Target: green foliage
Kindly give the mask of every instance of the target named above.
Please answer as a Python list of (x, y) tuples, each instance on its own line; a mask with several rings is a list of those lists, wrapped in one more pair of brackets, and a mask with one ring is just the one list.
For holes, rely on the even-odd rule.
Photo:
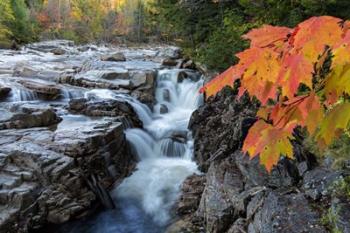
[(30, 17), (30, 12), (24, 0), (11, 0), (11, 5), (13, 12), (15, 20), (11, 21), (9, 24), (10, 30), (11, 28), (12, 35), (14, 39), (21, 43), (26, 43), (34, 41), (38, 39), (37, 35), (38, 27), (37, 23), (34, 19)]
[(178, 42), (184, 48), (188, 55), (207, 65), (212, 69), (216, 69), (220, 71), (226, 68), (234, 62), (233, 54), (247, 47), (245, 42), (240, 38), (243, 34), (253, 27), (258, 27), (264, 24), (293, 27), (310, 16), (321, 15), (330, 15), (340, 17), (344, 19), (350, 19), (350, 1), (346, 0), (248, 0), (226, 1), (212, 1), (190, 0), (185, 1), (169, 0), (156, 0), (153, 5), (156, 10), (152, 17), (156, 21), (161, 38), (168, 40), (172, 39)]
[(0, 18), (0, 47), (6, 46), (5, 47), (9, 46), (10, 42), (10, 38), (12, 35), (11, 29), (9, 28), (8, 24), (13, 21), (15, 20), (13, 11), (11, 7), (11, 3), (10, 0), (4, 0), (0, 1), (0, 13), (1, 11)]
[(198, 53), (196, 55), (198, 59), (201, 63), (205, 63), (210, 69), (216, 69), (220, 71), (224, 70), (232, 64), (237, 63), (237, 58), (233, 54), (237, 53), (243, 50), (248, 47), (247, 41), (241, 41), (241, 35), (256, 25), (252, 23), (245, 23), (241, 15), (237, 12), (231, 11), (227, 11), (224, 16), (223, 25), (212, 32), (208, 39), (207, 43), (204, 44), (198, 49)]
[(321, 158), (328, 157), (332, 159), (333, 161), (331, 166), (335, 169), (340, 169), (344, 168), (346, 162), (350, 160), (350, 138), (347, 132), (338, 139), (334, 141), (330, 147), (325, 150), (327, 151), (321, 151), (319, 147), (316, 142), (314, 142), (312, 138), (308, 138), (304, 143), (307, 149), (318, 157)]
[(329, 208), (326, 213), (322, 216), (321, 220), (321, 224), (325, 226), (329, 229), (331, 233), (342, 233), (336, 226), (336, 222), (338, 221), (338, 217), (337, 213), (334, 213), (331, 208)]

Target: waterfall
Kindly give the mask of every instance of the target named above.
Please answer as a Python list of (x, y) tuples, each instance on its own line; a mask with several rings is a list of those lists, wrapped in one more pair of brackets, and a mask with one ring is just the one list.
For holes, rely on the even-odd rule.
[[(128, 200), (134, 203), (141, 207), (146, 215), (151, 217), (155, 225), (161, 227), (167, 225), (171, 219), (172, 215), (171, 209), (178, 197), (181, 185), (185, 178), (194, 173), (198, 173), (197, 166), (192, 160), (192, 138), (187, 128), (190, 117), (193, 111), (201, 104), (202, 97), (197, 93), (203, 81), (194, 82), (188, 79), (178, 82), (178, 75), (181, 70), (164, 70), (159, 72), (158, 76), (156, 92), (156, 98), (157, 104), (166, 104), (169, 108), (168, 112), (163, 114), (159, 113), (155, 108), (150, 120), (144, 121), (144, 113), (136, 109), (144, 107), (133, 99), (133, 105), (139, 116), (144, 122), (144, 130), (136, 129), (130, 129), (126, 131), (126, 137), (140, 160), (136, 170), (130, 177), (125, 179), (120, 186), (113, 191), (112, 195), (116, 202), (119, 203), (124, 200)], [(131, 214), (129, 221), (139, 217)]]
[[(125, 131), (126, 139), (130, 143), (133, 153), (138, 156), (139, 162), (134, 173), (113, 190), (111, 194), (117, 208), (113, 210), (107, 210), (90, 220), (76, 225), (71, 233), (83, 232), (96, 233), (163, 233), (174, 216), (173, 207), (180, 194), (181, 185), (186, 178), (195, 173), (199, 173), (196, 163), (192, 160), (193, 144), (191, 133), (188, 129), (188, 125), (191, 114), (202, 102), (202, 97), (199, 93), (199, 88), (203, 85), (201, 80), (196, 81), (190, 79), (178, 80), (179, 73), (184, 70), (160, 70), (157, 77), (157, 86), (155, 92), (156, 104), (153, 110), (129, 95), (121, 94), (105, 89), (97, 89), (85, 92), (85, 98), (116, 99), (128, 102), (134, 109), (143, 123), (143, 129), (130, 128)], [(159, 112), (159, 105), (164, 105), (168, 108), (166, 112)]]

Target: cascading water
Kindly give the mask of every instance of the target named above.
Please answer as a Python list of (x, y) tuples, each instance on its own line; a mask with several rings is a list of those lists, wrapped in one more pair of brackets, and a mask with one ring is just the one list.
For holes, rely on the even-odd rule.
[[(91, 98), (114, 99), (122, 99), (129, 102), (134, 108), (144, 125), (144, 129), (126, 129), (126, 137), (140, 160), (134, 173), (123, 181), (111, 194), (118, 209), (103, 212), (93, 219), (75, 225), (74, 229), (70, 228), (70, 233), (162, 233), (171, 221), (174, 214), (171, 210), (179, 195), (181, 185), (186, 177), (194, 173), (198, 173), (197, 166), (192, 159), (192, 147), (193, 143), (191, 133), (188, 129), (188, 125), (191, 114), (202, 103), (202, 97), (198, 91), (202, 85), (202, 81), (193, 81), (189, 79), (178, 80), (178, 75), (181, 70), (161, 70), (158, 75), (156, 94), (157, 104), (152, 112), (148, 107), (129, 96), (117, 94), (109, 90), (93, 90), (85, 93), (85, 97)], [(168, 109), (166, 113), (161, 114), (158, 105), (166, 105)]]

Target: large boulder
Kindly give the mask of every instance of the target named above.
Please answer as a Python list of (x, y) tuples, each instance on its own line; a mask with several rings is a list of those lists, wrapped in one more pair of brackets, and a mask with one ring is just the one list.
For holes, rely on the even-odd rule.
[(69, 102), (69, 110), (74, 113), (78, 113), (94, 117), (103, 117), (101, 116), (116, 117), (123, 118), (128, 126), (137, 127), (142, 127), (142, 123), (137, 116), (133, 108), (130, 104), (125, 101), (108, 99), (110, 100), (96, 100), (92, 99), (90, 100), (83, 98), (79, 99), (74, 99)]
[(189, 124), (189, 128), (192, 129), (195, 141), (194, 144), (194, 155), (200, 167), (203, 171), (207, 170), (211, 161), (218, 158), (222, 159), (228, 156), (234, 151), (238, 149), (242, 144), (243, 139), (247, 133), (249, 128), (255, 121), (255, 115), (256, 109), (255, 105), (251, 102), (247, 96), (243, 96), (241, 100), (235, 98), (235, 93), (231, 88), (226, 88), (210, 101), (193, 113)]
[(321, 225), (320, 220), (321, 216), (312, 207), (303, 194), (288, 194), (284, 195), (280, 193), (270, 192), (267, 196), (261, 209), (255, 216), (253, 222), (249, 225), (248, 230), (249, 233), (276, 233), (285, 232), (298, 233), (302, 232), (319, 233), (325, 233), (328, 231)]
[(44, 107), (40, 108), (29, 105), (18, 105), (20, 106), (15, 106), (4, 108), (0, 108), (0, 130), (7, 129), (19, 129), (37, 127), (42, 127), (54, 125), (60, 122), (61, 118), (57, 115), (53, 109)]
[(0, 194), (0, 231), (8, 233), (25, 233), (31, 230), (40, 228), (47, 224), (60, 224), (78, 217), (86, 216), (96, 203), (101, 203), (108, 207), (113, 207), (113, 203), (109, 197), (107, 189), (130, 173), (134, 166), (136, 160), (129, 152), (123, 131), (123, 127), (121, 122), (106, 119), (76, 123), (63, 123), (54, 131), (48, 128), (39, 128), (16, 130), (2, 130), (0, 141), (0, 175), (1, 179)]

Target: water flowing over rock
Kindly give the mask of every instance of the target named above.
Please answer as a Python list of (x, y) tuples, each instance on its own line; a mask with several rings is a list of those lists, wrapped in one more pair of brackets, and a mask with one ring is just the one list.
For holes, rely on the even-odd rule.
[[(18, 51), (0, 50), (0, 174), (0, 232), (13, 233), (36, 232), (46, 226), (53, 233), (51, 224), (60, 224), (91, 215), (97, 207), (103, 206), (112, 210), (101, 212), (107, 222), (111, 212), (119, 216), (124, 216), (125, 222), (118, 223), (120, 227), (129, 224), (129, 219), (125, 219), (131, 208), (136, 208), (140, 217), (140, 227), (148, 228), (155, 226), (162, 230), (172, 215), (171, 209), (178, 195), (180, 185), (186, 177), (197, 171), (196, 166), (191, 160), (191, 139), (187, 126), (190, 115), (201, 102), (198, 90), (201, 85), (201, 81), (184, 81), (180, 86), (176, 78), (180, 70), (171, 70), (159, 71), (162, 67), (161, 62), (164, 58), (180, 56), (178, 49), (165, 47), (119, 48), (92, 45), (76, 46), (70, 41), (48, 41), (28, 45)], [(167, 84), (172, 86), (171, 94), (176, 97), (170, 101), (160, 100), (155, 96), (158, 70), (161, 76), (171, 74), (171, 80), (167, 80)], [(170, 137), (173, 128), (180, 129), (185, 132), (185, 136)], [(135, 168), (139, 160), (138, 169), (130, 179), (122, 182)], [(144, 190), (144, 196), (137, 199), (134, 189)], [(168, 112), (158, 111), (157, 104), (162, 104), (168, 108)], [(164, 178), (158, 184), (151, 182), (155, 176)], [(160, 203), (148, 202), (155, 197)], [(84, 222), (72, 223), (77, 226)], [(173, 174), (169, 180), (167, 173)], [(108, 192), (114, 188), (113, 195)], [(145, 218), (151, 222), (146, 225)], [(121, 193), (130, 194), (122, 197)], [(169, 153), (169, 158), (164, 154)], [(112, 224), (110, 229), (116, 226)]]

